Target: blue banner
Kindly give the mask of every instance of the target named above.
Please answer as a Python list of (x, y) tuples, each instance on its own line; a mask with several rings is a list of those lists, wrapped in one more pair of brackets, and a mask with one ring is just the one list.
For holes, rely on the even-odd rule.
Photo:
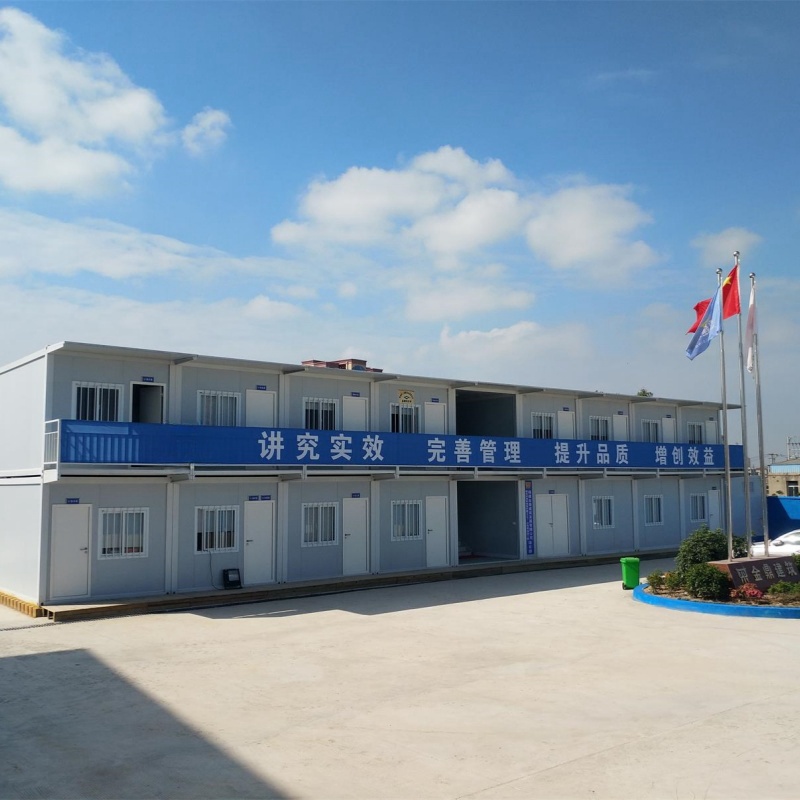
[[(718, 470), (724, 466), (723, 446), (567, 439), (533, 439), (525, 438), (284, 429), (73, 421), (61, 421), (61, 461), (67, 463), (260, 465), (280, 467), (295, 466), (467, 468), (520, 470), (545, 468), (586, 469), (631, 469)], [(741, 471), (743, 463), (742, 446), (730, 447), (731, 468)]]

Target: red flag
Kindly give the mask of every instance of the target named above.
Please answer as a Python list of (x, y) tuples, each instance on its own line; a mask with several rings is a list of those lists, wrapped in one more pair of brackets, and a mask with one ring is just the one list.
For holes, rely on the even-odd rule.
[(722, 284), (723, 288), (722, 296), (723, 298), (723, 320), (741, 313), (741, 309), (740, 302), (738, 264), (731, 271)]
[[(723, 301), (722, 316), (723, 320), (741, 313), (738, 273), (738, 265), (736, 265), (722, 283), (722, 297)], [(697, 329), (711, 300), (711, 298), (698, 302), (694, 307), (697, 317), (695, 322), (686, 333), (694, 333)]]
[(694, 307), (697, 317), (695, 322), (686, 333), (694, 333), (697, 329), (705, 314), (707, 308), (711, 301), (711, 297), (697, 303)]

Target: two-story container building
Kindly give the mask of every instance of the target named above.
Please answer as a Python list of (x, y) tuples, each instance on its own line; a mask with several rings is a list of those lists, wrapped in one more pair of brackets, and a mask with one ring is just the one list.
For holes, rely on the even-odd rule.
[[(237, 568), (245, 587), (447, 567), (487, 560), (555, 559), (676, 549), (683, 538), (701, 525), (723, 526), (724, 452), (719, 440), (720, 405), (716, 403), (387, 374), (356, 360), (286, 364), (63, 341), (0, 369), (0, 591), (40, 605), (223, 589), (223, 571)], [(741, 530), (742, 448), (730, 447), (734, 522)]]

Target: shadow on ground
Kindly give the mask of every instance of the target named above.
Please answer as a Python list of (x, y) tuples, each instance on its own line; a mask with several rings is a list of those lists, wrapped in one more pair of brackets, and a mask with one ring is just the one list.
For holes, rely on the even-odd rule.
[[(373, 615), (494, 598), (507, 597), (618, 581), (621, 589), (621, 565), (611, 564), (543, 570), (497, 575), (457, 578), (446, 581), (344, 591), (340, 589), (327, 594), (194, 610), (177, 612), (188, 613), (212, 619), (240, 619), (289, 616), (337, 610), (355, 614)], [(674, 563), (673, 559), (641, 560), (641, 576), (655, 569), (671, 569)]]
[(287, 796), (234, 760), (85, 650), (71, 650), (0, 659), (0, 798), (116, 798), (120, 800), (154, 798), (196, 799), (209, 797), (282, 798)]

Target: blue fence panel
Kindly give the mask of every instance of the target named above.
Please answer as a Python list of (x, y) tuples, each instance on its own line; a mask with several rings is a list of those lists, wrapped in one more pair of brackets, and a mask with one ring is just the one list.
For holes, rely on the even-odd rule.
[[(519, 470), (547, 468), (584, 469), (664, 469), (687, 470), (720, 469), (725, 465), (722, 445), (703, 445), (552, 439), (340, 431), (309, 431), (296, 429), (223, 427), (129, 423), (62, 421), (61, 460), (70, 463), (139, 464), (191, 464), (291, 466), (486, 468)], [(741, 470), (743, 462), (741, 445), (730, 447), (731, 468)]]

